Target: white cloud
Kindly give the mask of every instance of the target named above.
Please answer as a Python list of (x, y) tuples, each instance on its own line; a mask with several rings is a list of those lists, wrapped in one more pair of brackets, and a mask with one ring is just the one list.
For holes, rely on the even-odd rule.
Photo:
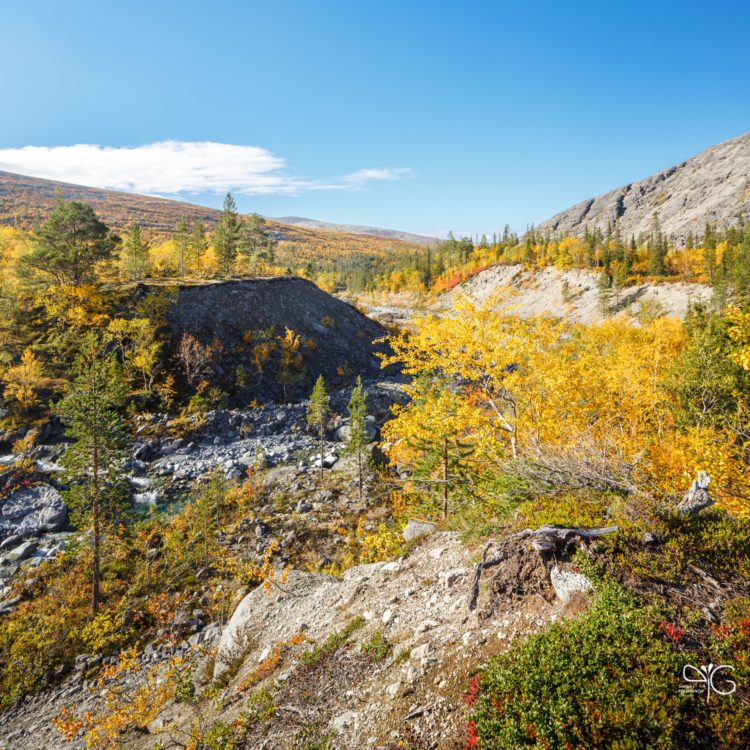
[(308, 179), (292, 173), (283, 159), (262, 148), (209, 142), (184, 142), (169, 140), (143, 146), (115, 148), (89, 144), (55, 147), (28, 146), (16, 149), (0, 149), (0, 170), (87, 186), (156, 195), (174, 195), (208, 192), (220, 194), (230, 191), (248, 195), (284, 194), (295, 195), (307, 190), (338, 189), (359, 190), (370, 180), (393, 180), (409, 174), (411, 169), (363, 169), (350, 175), (326, 181)]
[(406, 176), (410, 176), (412, 171), (410, 168), (380, 169), (363, 169), (342, 178), (347, 182), (354, 183), (362, 183), (368, 180), (397, 180)]

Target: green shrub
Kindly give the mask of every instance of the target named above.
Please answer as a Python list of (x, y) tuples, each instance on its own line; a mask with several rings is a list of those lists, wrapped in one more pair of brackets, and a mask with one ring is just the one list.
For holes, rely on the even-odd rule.
[(679, 692), (680, 673), (685, 661), (660, 638), (655, 613), (650, 609), (639, 605), (635, 597), (610, 580), (599, 580), (592, 608), (583, 619), (556, 624), (521, 644), (511, 652), (494, 657), (484, 671), (479, 684), (479, 695), (470, 724), (470, 743), (485, 748), (507, 748), (540, 747), (556, 750), (579, 748), (637, 749), (678, 747), (677, 737), (684, 737), (683, 714), (697, 698)]
[(333, 633), (328, 637), (323, 646), (310, 651), (305, 652), (299, 656), (299, 660), (304, 664), (310, 667), (314, 666), (321, 658), (325, 654), (332, 653), (348, 643), (351, 635), (357, 630), (364, 626), (365, 622), (362, 617), (357, 617), (348, 623), (346, 627), (340, 631)]
[(380, 631), (378, 631), (367, 641), (362, 646), (362, 651), (370, 653), (375, 661), (380, 661), (391, 651), (391, 644), (385, 639)]

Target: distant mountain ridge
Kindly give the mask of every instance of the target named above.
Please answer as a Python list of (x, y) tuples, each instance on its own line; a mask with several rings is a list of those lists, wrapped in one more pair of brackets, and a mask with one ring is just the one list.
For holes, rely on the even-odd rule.
[(648, 232), (654, 211), (658, 213), (661, 229), (674, 241), (684, 241), (689, 231), (702, 235), (706, 221), (720, 225), (733, 223), (741, 210), (746, 220), (750, 218), (750, 133), (713, 146), (673, 167), (663, 170), (648, 178), (628, 184), (594, 198), (584, 201), (553, 216), (536, 227), (540, 232), (582, 234), (587, 226), (591, 231), (595, 226), (605, 231), (609, 222), (613, 227), (619, 218), (621, 233), (626, 237)]
[[(101, 220), (120, 233), (126, 232), (133, 222), (137, 222), (151, 234), (171, 236), (179, 219), (184, 217), (189, 224), (199, 219), (209, 231), (213, 230), (221, 214), (220, 210), (176, 200), (83, 186), (0, 171), (0, 226), (8, 225), (28, 231), (37, 227), (49, 216), (57, 188), (64, 199), (84, 202), (92, 206)], [(334, 224), (296, 217), (288, 217), (281, 219), (269, 219), (268, 227), (274, 239), (298, 242), (325, 242), (331, 239), (330, 233), (370, 236), (413, 244), (433, 244), (433, 239), (399, 231), (360, 226)]]
[(321, 229), (327, 231), (342, 232), (356, 234), (372, 235), (390, 239), (399, 240), (413, 244), (432, 245), (436, 243), (436, 239), (411, 233), (360, 225), (342, 224), (318, 221), (301, 217), (289, 216), (269, 218), (273, 221), (282, 224), (313, 229)]

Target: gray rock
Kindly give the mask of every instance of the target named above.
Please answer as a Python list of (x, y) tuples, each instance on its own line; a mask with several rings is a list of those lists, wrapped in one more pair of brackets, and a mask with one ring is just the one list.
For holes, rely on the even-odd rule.
[(403, 531), (404, 540), (408, 542), (420, 536), (432, 534), (435, 528), (434, 524), (414, 520), (410, 520), (407, 524)]
[[(335, 436), (339, 442), (349, 442), (351, 435), (351, 428), (349, 424), (344, 424), (336, 431)], [(365, 428), (368, 436), (368, 442), (371, 442), (376, 439), (377, 433), (376, 429), (371, 421), (367, 421), (365, 424)]]
[(3, 549), (15, 546), (21, 543), (22, 539), (21, 535), (13, 535), (8, 537), (0, 543), (0, 549)]
[(444, 575), (444, 577), (446, 588), (450, 588), (458, 579), (465, 575), (467, 571), (463, 568), (447, 571)]
[(352, 711), (348, 711), (343, 714), (335, 718), (331, 723), (331, 728), (337, 733), (342, 733), (347, 728), (354, 725), (357, 720), (358, 714)]
[(37, 535), (42, 532), (57, 530), (65, 520), (67, 513), (67, 509), (59, 492), (49, 485), (39, 485), (39, 486), (13, 493), (2, 508), (2, 517), (0, 523), (0, 534), (7, 535)]
[(18, 547), (6, 553), (6, 558), (11, 561), (20, 561), (30, 557), (33, 552), (35, 552), (38, 546), (37, 542), (33, 541), (29, 541), (22, 544)]
[(596, 227), (606, 231), (608, 220), (613, 226), (618, 219), (621, 233), (626, 236), (649, 232), (655, 205), (657, 205), (662, 231), (672, 238), (684, 239), (689, 231), (701, 234), (706, 221), (721, 225), (725, 223), (734, 225), (738, 211), (747, 216), (750, 209), (750, 199), (747, 195), (747, 184), (750, 179), (750, 160), (746, 157), (750, 146), (750, 132), (714, 146), (685, 161), (638, 182), (626, 185), (594, 198), (585, 201), (557, 214), (537, 227), (539, 233), (565, 234), (582, 235), (586, 225), (591, 231)]
[(550, 579), (558, 597), (564, 605), (575, 591), (585, 592), (592, 588), (592, 584), (590, 580), (582, 574), (566, 570), (562, 570), (555, 566), (550, 572)]

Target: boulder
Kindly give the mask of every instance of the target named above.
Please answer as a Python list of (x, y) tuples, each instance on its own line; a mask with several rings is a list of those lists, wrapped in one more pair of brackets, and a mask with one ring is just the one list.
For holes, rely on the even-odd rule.
[(12, 550), (6, 553), (6, 558), (11, 561), (20, 561), (29, 557), (37, 548), (37, 542), (33, 541), (29, 541), (24, 543)]
[[(340, 442), (349, 442), (351, 435), (351, 428), (349, 424), (345, 424), (338, 428), (335, 434), (336, 439)], [(377, 432), (373, 422), (369, 420), (365, 422), (365, 427), (368, 437), (368, 443), (374, 441), (377, 435)]]
[[(261, 622), (272, 600), (261, 585), (243, 598), (237, 607), (222, 633), (216, 658), (215, 677), (219, 677), (237, 657), (246, 651), (250, 630)], [(335, 576), (319, 573), (310, 573), (294, 570), (288, 573), (283, 589), (291, 596), (305, 596), (321, 586), (339, 582)]]
[(550, 571), (550, 579), (557, 595), (563, 604), (567, 603), (571, 596), (575, 592), (585, 592), (592, 588), (592, 584), (590, 580), (582, 574), (569, 570), (561, 569), (556, 566)]
[(17, 535), (23, 536), (38, 535), (45, 532), (58, 530), (65, 521), (67, 514), (67, 508), (59, 492), (49, 485), (42, 484), (35, 487), (14, 492), (4, 504), (0, 516), (0, 535), (4, 536)]
[(410, 520), (407, 524), (403, 531), (403, 537), (407, 542), (420, 536), (432, 534), (436, 526), (434, 524), (412, 520)]

